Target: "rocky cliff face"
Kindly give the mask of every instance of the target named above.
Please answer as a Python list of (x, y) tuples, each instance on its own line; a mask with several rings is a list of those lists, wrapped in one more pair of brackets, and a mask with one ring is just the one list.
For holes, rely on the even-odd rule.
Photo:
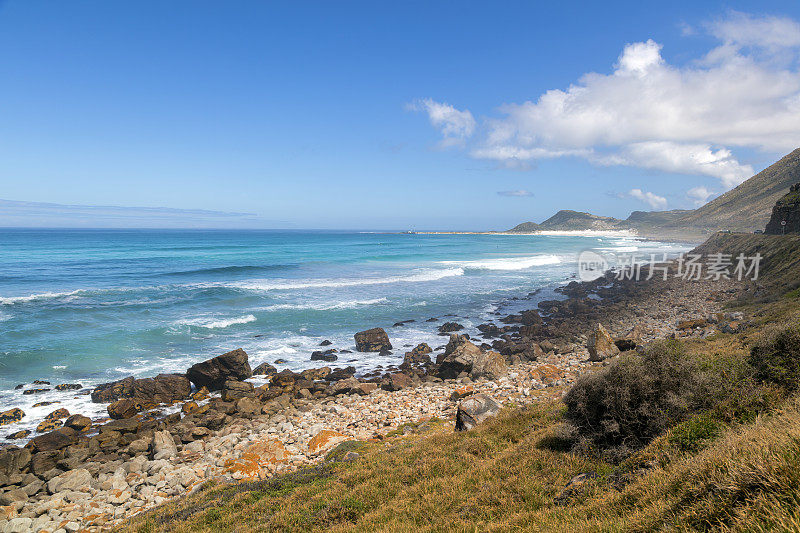
[[(786, 234), (795, 234), (800, 233), (800, 182), (790, 187), (790, 192), (780, 199), (773, 208), (771, 217), (766, 227), (766, 233), (775, 235)], [(785, 226), (781, 223), (785, 221)]]

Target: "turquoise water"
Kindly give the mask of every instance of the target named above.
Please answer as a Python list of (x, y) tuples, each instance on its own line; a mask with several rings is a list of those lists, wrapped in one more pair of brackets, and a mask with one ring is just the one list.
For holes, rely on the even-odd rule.
[[(310, 354), (323, 339), (330, 339), (337, 349), (353, 349), (353, 333), (373, 326), (386, 327), (396, 348), (391, 356), (372, 354), (343, 354), (337, 364), (356, 366), (359, 371), (402, 361), (404, 345), (425, 341), (437, 345), (444, 342), (427, 318), (453, 314), (470, 330), (496, 313), (515, 306), (514, 298), (544, 287), (540, 297), (552, 297), (552, 289), (575, 275), (577, 253), (586, 249), (629, 251), (678, 250), (678, 245), (637, 241), (629, 237), (522, 236), (514, 235), (419, 235), (364, 233), (247, 231), (61, 230), (0, 230), (0, 407), (19, 406), (29, 412), (33, 402), (56, 398), (55, 392), (25, 397), (12, 387), (38, 378), (56, 383), (79, 382), (88, 385), (129, 375), (145, 376), (168, 371), (182, 372), (194, 363), (240, 346), (249, 353), (252, 365), (281, 358), (288, 362), (277, 366), (296, 370), (319, 365), (310, 361)], [(415, 320), (403, 327), (391, 327), (400, 320)]]

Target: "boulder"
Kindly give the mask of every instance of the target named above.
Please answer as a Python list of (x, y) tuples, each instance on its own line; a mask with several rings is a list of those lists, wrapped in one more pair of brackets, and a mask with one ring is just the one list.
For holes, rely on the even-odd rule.
[(27, 448), (20, 448), (12, 446), (7, 448), (0, 450), (0, 475), (10, 476), (18, 474), (29, 465), (31, 458), (31, 451)]
[(155, 431), (152, 444), (153, 460), (169, 459), (177, 455), (177, 447), (172, 436), (169, 431), (164, 430), (162, 431)]
[(229, 380), (224, 383), (221, 396), (223, 401), (234, 401), (246, 397), (251, 398), (255, 397), (254, 387), (252, 383), (240, 381)]
[(470, 372), (476, 358), (480, 356), (482, 350), (468, 340), (465, 336), (455, 334), (451, 336), (444, 353), (437, 357), (437, 364), (440, 366), (436, 375), (442, 379), (453, 379), (463, 372)]
[(459, 404), (456, 416), (456, 423), (455, 427), (456, 431), (465, 431), (470, 429), (490, 418), (496, 416), (501, 407), (490, 396), (483, 394), (479, 394), (471, 397), (463, 401)]
[(31, 430), (19, 430), (21, 431), (14, 432), (6, 436), (6, 439), (11, 440), (15, 440), (22, 439), (27, 437), (31, 434)]
[(308, 369), (301, 372), (302, 378), (313, 382), (313, 381), (325, 379), (331, 374), (331, 369), (328, 367), (322, 367), (320, 368)]
[(312, 455), (317, 455), (325, 453), (330, 450), (335, 446), (349, 439), (346, 435), (333, 430), (324, 429), (310, 439), (308, 445), (309, 453)]
[(417, 367), (429, 365), (431, 364), (431, 357), (426, 353), (416, 353), (412, 352), (407, 352), (404, 357), (403, 363), (401, 364), (401, 368), (405, 369), (409, 369), (412, 367)]
[(411, 377), (404, 373), (390, 373), (383, 381), (381, 386), (384, 390), (391, 391), (396, 391), (413, 386), (413, 383)]
[(107, 412), (112, 419), (122, 419), (129, 418), (146, 409), (146, 407), (142, 402), (132, 398), (123, 398), (110, 404), (107, 408)]
[(92, 422), (90, 418), (79, 414), (75, 414), (66, 419), (63, 426), (68, 427), (80, 432), (84, 432), (88, 430), (92, 426)]
[(353, 377), (348, 378), (339, 380), (333, 385), (332, 390), (333, 394), (349, 394), (353, 393), (358, 394), (363, 394), (364, 392), (360, 387), (360, 383), (357, 379)]
[(49, 420), (46, 419), (37, 425), (36, 432), (39, 433), (43, 433), (57, 429), (63, 426), (63, 422), (57, 419)]
[(311, 356), (311, 360), (313, 361), (322, 360), (320, 361), (332, 362), (336, 361), (339, 357), (333, 353), (337, 351), (334, 349), (323, 351), (316, 351), (312, 352)]
[(387, 334), (383, 328), (374, 328), (356, 333), (354, 337), (357, 350), (360, 352), (380, 352), (386, 350), (391, 350), (392, 346), (390, 342)]
[(607, 330), (599, 323), (597, 323), (595, 329), (590, 335), (587, 343), (587, 347), (591, 361), (601, 361), (609, 357), (617, 355), (620, 351), (613, 341)]
[(0, 426), (9, 424), (20, 421), (26, 414), (19, 408), (14, 408), (0, 413)]
[(454, 322), (447, 322), (438, 327), (438, 331), (441, 333), (450, 333), (462, 330), (464, 326), (458, 323)]
[(277, 369), (272, 365), (266, 362), (264, 362), (256, 367), (252, 372), (253, 375), (261, 375), (270, 376), (277, 373)]
[(91, 392), (91, 398), (94, 403), (110, 403), (125, 398), (134, 398), (153, 405), (161, 403), (170, 404), (189, 397), (191, 390), (190, 382), (183, 374), (161, 374), (152, 378), (136, 379), (132, 376), (113, 382), (99, 385)]
[(82, 468), (78, 468), (64, 473), (51, 479), (47, 483), (47, 487), (50, 494), (55, 494), (62, 491), (80, 491), (81, 489), (91, 487), (92, 477), (89, 471)]
[(195, 401), (202, 401), (208, 398), (211, 392), (205, 387), (201, 387), (191, 395), (191, 399)]
[(235, 350), (194, 365), (187, 371), (187, 377), (198, 388), (205, 386), (210, 390), (221, 390), (226, 380), (243, 380), (252, 376), (252, 372), (248, 362), (248, 356), (242, 348)]
[(480, 351), (474, 358), (470, 372), (470, 378), (475, 379), (483, 377), (492, 380), (496, 380), (506, 373), (508, 369), (506, 362), (503, 356), (496, 352), (492, 351)]
[(644, 330), (641, 325), (637, 324), (623, 336), (615, 340), (615, 344), (619, 349), (621, 351), (627, 351), (632, 350), (643, 343)]
[(63, 427), (58, 429), (33, 438), (27, 445), (29, 447), (36, 452), (60, 450), (77, 442), (78, 438), (78, 432), (71, 428)]
[(261, 412), (262, 404), (257, 399), (250, 397), (244, 397), (236, 401), (236, 412), (244, 416), (251, 416), (256, 415)]

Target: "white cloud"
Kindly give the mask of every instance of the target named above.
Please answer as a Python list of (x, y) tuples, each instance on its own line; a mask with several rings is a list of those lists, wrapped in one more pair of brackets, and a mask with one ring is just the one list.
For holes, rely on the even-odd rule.
[(409, 108), (415, 111), (423, 111), (427, 113), (430, 121), (433, 126), (439, 128), (443, 137), (442, 145), (449, 146), (463, 143), (464, 140), (472, 135), (475, 129), (476, 122), (471, 113), (467, 110), (461, 111), (446, 103), (437, 102), (429, 98), (415, 101)]
[(740, 47), (759, 47), (774, 50), (800, 46), (800, 24), (796, 21), (785, 17), (765, 16), (760, 17), (738, 12), (731, 12), (725, 17), (714, 21), (708, 25), (710, 33), (728, 45)]
[[(756, 149), (771, 154), (788, 152), (800, 146), (800, 72), (795, 61), (773, 61), (764, 50), (779, 47), (795, 59), (800, 48), (800, 25), (792, 19), (776, 17), (754, 17), (734, 12), (708, 26), (709, 31), (720, 40), (720, 45), (684, 65), (672, 65), (662, 57), (662, 46), (652, 40), (625, 45), (610, 73), (588, 73), (565, 89), (552, 89), (527, 102), (507, 104), (499, 108), (501, 115), (485, 120), (485, 130), (470, 141), (469, 150), (471, 156), (517, 166), (524, 162), (547, 158), (579, 157), (601, 165), (625, 165), (673, 173), (715, 177), (727, 189), (752, 176), (754, 168), (739, 161), (732, 150), (736, 148)], [(471, 113), (430, 101), (425, 101), (442, 107), (450, 113), (467, 113), (469, 127), (455, 128), (459, 135), (444, 131), (445, 138), (467, 139), (475, 128)]]
[(650, 205), (654, 209), (665, 209), (667, 205), (667, 201), (666, 198), (657, 195), (651, 192), (645, 192), (638, 188), (634, 188), (629, 191), (628, 195), (634, 198), (642, 201)]
[(716, 193), (703, 186), (699, 186), (688, 190), (687, 192), (687, 196), (694, 201), (695, 205), (699, 207), (705, 204), (711, 196), (715, 195)]
[(521, 190), (499, 191), (497, 193), (498, 195), (508, 197), (530, 197), (534, 196), (533, 193), (527, 190), (519, 189)]

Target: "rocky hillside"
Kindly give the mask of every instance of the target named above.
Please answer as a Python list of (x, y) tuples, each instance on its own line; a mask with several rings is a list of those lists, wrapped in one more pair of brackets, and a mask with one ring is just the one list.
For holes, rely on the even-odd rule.
[(773, 208), (772, 215), (769, 222), (766, 227), (766, 233), (776, 235), (800, 233), (800, 183), (794, 185), (790, 188), (790, 192), (780, 199)]
[(695, 210), (680, 210), (645, 212), (636, 210), (625, 220), (582, 212), (563, 210), (540, 224), (529, 222), (516, 226), (509, 232), (521, 232), (543, 230), (634, 230), (643, 236), (676, 238), (683, 237), (692, 240), (700, 240), (717, 231), (750, 232), (764, 228), (768, 221), (773, 207), (777, 201), (783, 197), (792, 185), (800, 181), (800, 149), (797, 149), (766, 169), (747, 180), (742, 184)]

